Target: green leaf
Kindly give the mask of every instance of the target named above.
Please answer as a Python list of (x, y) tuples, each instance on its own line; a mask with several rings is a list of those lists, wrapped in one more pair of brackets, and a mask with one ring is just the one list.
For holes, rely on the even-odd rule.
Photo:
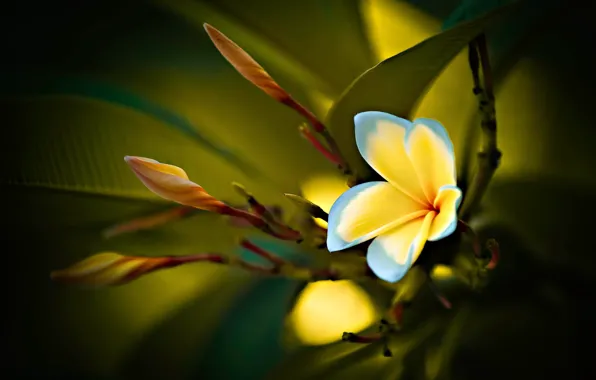
[[(157, 322), (155, 326), (143, 336), (125, 356), (118, 372), (122, 373), (126, 379), (134, 379), (155, 377), (173, 379), (187, 379), (198, 378), (191, 375), (191, 369), (196, 367), (197, 359), (212, 354), (212, 346), (214, 338), (223, 318), (229, 313), (237, 302), (242, 302), (254, 287), (253, 281), (245, 281), (239, 282), (232, 278), (222, 282), (218, 288), (212, 290), (208, 293), (189, 300), (161, 321)], [(167, 360), (159, 360), (163, 358), (170, 358)]]
[[(15, 336), (7, 337), (7, 341), (34, 364), (27, 364), (28, 368), (47, 373), (69, 371), (94, 374), (115, 374), (123, 360), (135, 361), (133, 351), (141, 344), (147, 344), (139, 356), (147, 355), (145, 362), (161, 352), (163, 340), (170, 342), (168, 333), (186, 333), (188, 340), (177, 340), (178, 346), (167, 346), (173, 352), (179, 352), (183, 360), (186, 349), (197, 342), (207, 342), (206, 338), (235, 294), (245, 287), (252, 277), (242, 270), (204, 263), (160, 271), (125, 286), (94, 291), (52, 283), (49, 278), (49, 271), (65, 267), (96, 252), (107, 251), (150, 256), (191, 254), (206, 251), (229, 253), (234, 251), (239, 231), (227, 227), (227, 222), (204, 213), (155, 230), (125, 235), (106, 241), (99, 232), (108, 225), (156, 209), (151, 203), (33, 188), (3, 188), (3, 194), (9, 197), (2, 224), (4, 247), (14, 247), (6, 252), (4, 264), (7, 269), (2, 278), (4, 287), (19, 287), (9, 303), (15, 307), (13, 316), (17, 327)], [(180, 326), (161, 327), (163, 322), (178, 313), (186, 314), (178, 319)], [(150, 337), (154, 327), (156, 337)], [(188, 306), (195, 302), (201, 306)]]
[[(303, 120), (291, 110), (273, 101), (241, 77), (219, 54), (202, 28), (182, 22), (180, 18), (160, 7), (144, 5), (139, 8), (126, 8), (111, 21), (110, 28), (97, 27), (84, 30), (74, 29), (62, 41), (52, 35), (56, 48), (43, 66), (20, 65), (19, 75), (7, 74), (17, 84), (9, 88), (3, 78), (1, 109), (7, 114), (14, 115), (12, 127), (2, 141), (2, 183), (16, 184), (151, 200), (159, 199), (141, 185), (123, 162), (123, 155), (146, 156), (184, 168), (193, 180), (221, 199), (232, 199), (235, 195), (229, 183), (239, 181), (266, 203), (287, 205), (283, 192), (299, 193), (299, 183), (310, 175), (336, 172), (335, 167), (327, 162), (298, 134), (297, 127)], [(301, 100), (309, 96), (291, 80), (290, 89)], [(201, 18), (210, 16), (208, 9), (203, 13), (193, 13), (192, 17)], [(64, 22), (64, 28), (81, 28), (77, 23)], [(93, 24), (92, 13), (83, 15), (89, 24)], [(68, 50), (68, 60), (57, 52)], [(282, 79), (290, 73), (282, 70)], [(82, 38), (72, 38), (80, 32)], [(289, 64), (287, 60), (274, 64)]]
[(357, 113), (367, 111), (383, 111), (408, 119), (413, 108), (431, 82), (436, 78), (450, 61), (475, 37), (496, 21), (514, 12), (517, 8), (516, 3), (493, 11), (480, 18), (463, 24), (430, 38), (415, 46), (380, 63), (363, 74), (351, 84), (331, 110), (328, 118), (331, 131), (348, 160), (363, 178), (370, 175), (370, 169), (360, 157), (355, 142), (353, 128), (353, 118)]
[[(248, 175), (237, 168), (215, 158), (212, 151), (199, 146), (186, 136), (176, 130), (165, 128), (162, 123), (129, 108), (67, 93), (62, 95), (5, 101), (0, 105), (4, 112), (16, 112), (18, 128), (10, 130), (12, 144), (19, 144), (21, 149), (3, 150), (3, 154), (10, 155), (2, 160), (2, 182), (17, 185), (27, 185), (124, 197), (154, 200), (159, 199), (146, 189), (133, 174), (123, 160), (125, 155), (136, 155), (154, 158), (186, 169), (192, 179), (204, 186), (218, 197), (231, 197), (233, 192), (228, 184), (234, 179), (249, 184)], [(160, 144), (155, 141), (163, 141), (168, 143)]]
[[(264, 374), (285, 356), (281, 338), (284, 325), (284, 319), (295, 298), (298, 288), (302, 285), (299, 281), (282, 278), (260, 279), (253, 288), (243, 294), (243, 298), (237, 301), (222, 319), (210, 342), (209, 351), (203, 355), (196, 355), (193, 366), (197, 371), (192, 378), (208, 377), (232, 380), (241, 378), (249, 380), (262, 379)], [(233, 366), (229, 365), (233, 361)]]
[[(240, 2), (232, 0), (204, 1), (200, 6), (204, 8), (209, 7), (214, 12), (227, 16), (229, 20), (233, 20), (233, 29), (229, 30), (215, 20), (213, 25), (231, 38), (252, 54), (254, 48), (255, 57), (260, 62), (261, 58), (269, 60), (274, 59), (273, 55), (263, 50), (263, 44), (255, 44), (239, 27), (250, 30), (251, 35), (265, 36), (270, 47), (276, 48), (276, 55), (283, 51), (283, 56), (304, 68), (301, 73), (296, 72), (294, 79), (313, 90), (318, 90), (333, 98), (339, 95), (354, 78), (373, 64), (373, 59), (368, 39), (364, 32), (360, 12), (360, 1), (354, 0), (335, 2), (312, 0), (306, 0), (295, 3), (286, 3), (282, 6), (273, 6), (269, 0), (255, 0), (248, 2)], [(173, 2), (165, 0), (167, 4), (173, 3), (177, 5), (186, 2), (178, 0)], [(309, 80), (313, 76), (320, 79), (317, 85)], [(304, 75), (305, 70), (309, 72), (308, 76)], [(241, 43), (247, 42), (246, 47)]]

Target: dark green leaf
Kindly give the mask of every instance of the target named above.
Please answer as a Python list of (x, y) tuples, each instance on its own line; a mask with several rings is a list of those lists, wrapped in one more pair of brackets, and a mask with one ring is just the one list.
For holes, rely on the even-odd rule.
[[(265, 35), (272, 45), (284, 52), (295, 62), (300, 64), (318, 77), (323, 78), (328, 90), (319, 86), (309, 89), (321, 91), (329, 96), (337, 96), (354, 78), (373, 64), (373, 59), (364, 30), (360, 14), (360, 1), (354, 0), (335, 2), (309, 0), (285, 4), (279, 7), (273, 6), (269, 0), (255, 0), (248, 2), (240, 2), (232, 0), (205, 1), (210, 6), (235, 20), (235, 27), (244, 26), (254, 34)], [(297, 80), (302, 81), (305, 86), (309, 86), (308, 78), (301, 75)], [(229, 35), (233, 40), (246, 38), (240, 34)], [(247, 51), (251, 52), (251, 46), (243, 46)], [(222, 26), (222, 32), (228, 33)]]
[(446, 65), (474, 38), (490, 25), (515, 11), (516, 5), (508, 5), (473, 21), (465, 23), (431, 38), (405, 51), (382, 62), (363, 74), (351, 84), (331, 110), (329, 116), (329, 125), (340, 147), (354, 167), (362, 176), (366, 176), (370, 170), (358, 153), (355, 142), (353, 128), (353, 118), (357, 113), (367, 111), (382, 111), (408, 118), (414, 106), (429, 85), (441, 72)]

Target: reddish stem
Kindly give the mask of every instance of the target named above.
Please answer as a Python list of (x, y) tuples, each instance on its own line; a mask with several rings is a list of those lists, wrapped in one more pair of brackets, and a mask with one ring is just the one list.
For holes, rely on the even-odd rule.
[[(185, 256), (177, 256), (169, 257), (170, 261), (168, 264), (164, 265), (164, 268), (169, 267), (173, 267), (184, 264), (196, 262), (210, 262), (220, 264), (229, 264), (231, 260), (219, 254), (206, 253), (204, 254), (200, 254)], [(276, 274), (273, 268), (263, 266), (249, 263), (243, 260), (235, 259), (239, 266), (249, 271), (264, 274)]]
[(487, 266), (488, 269), (494, 269), (498, 263), (500, 258), (500, 248), (498, 243), (493, 239), (492, 239), (487, 242), (487, 246), (491, 253), (491, 259)]
[(154, 228), (167, 223), (187, 216), (196, 211), (196, 209), (188, 206), (180, 206), (182, 207), (177, 207), (161, 212), (130, 220), (113, 226), (103, 231), (103, 236), (106, 238), (110, 238), (121, 234)]
[(302, 239), (301, 233), (291, 228), (280, 223), (276, 223), (273, 225), (268, 224), (263, 218), (247, 211), (227, 206), (221, 210), (221, 214), (243, 219), (255, 227), (270, 235), (282, 240), (298, 241)]
[(480, 241), (477, 235), (473, 229), (468, 224), (461, 220), (459, 220), (458, 223), (458, 228), (462, 233), (466, 233), (470, 235), (473, 239), (472, 246), (474, 254), (477, 257), (482, 257)]
[(310, 131), (306, 126), (303, 125), (299, 127), (299, 131), (304, 138), (318, 151), (329, 161), (336, 165), (342, 165), (342, 160), (324, 146), (322, 144)]
[(241, 239), (241, 246), (246, 249), (269, 261), (275, 265), (280, 266), (288, 263), (284, 260), (257, 246), (251, 242), (245, 239)]

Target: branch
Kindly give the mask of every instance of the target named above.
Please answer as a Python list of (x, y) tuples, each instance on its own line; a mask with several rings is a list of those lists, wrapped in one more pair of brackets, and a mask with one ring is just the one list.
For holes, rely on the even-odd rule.
[(280, 103), (290, 107), (305, 118), (315, 131), (325, 142), (329, 149), (324, 147), (314, 138), (307, 137), (308, 141), (331, 161), (337, 164), (345, 175), (351, 176), (353, 173), (347, 162), (342, 155), (335, 141), (325, 126), (314, 114), (299, 103), (272, 78), (259, 63), (254, 60), (249, 54), (217, 29), (208, 24), (203, 25), (209, 37), (215, 46), (222, 55), (242, 76), (268, 95)]
[(97, 287), (114, 286), (126, 284), (152, 272), (163, 269), (176, 267), (185, 264), (204, 262), (227, 265), (241, 268), (261, 275), (280, 276), (306, 281), (336, 280), (342, 278), (338, 270), (329, 267), (325, 268), (313, 268), (296, 265), (269, 252), (244, 239), (241, 242), (241, 246), (253, 253), (267, 260), (271, 265), (261, 265), (253, 264), (234, 256), (226, 256), (216, 253), (202, 253), (193, 255), (156, 257), (128, 256), (110, 252), (97, 254), (62, 270), (52, 271), (51, 276), (52, 280), (62, 283), (83, 285)]
[(318, 151), (328, 160), (332, 163), (336, 165), (341, 168), (342, 164), (341, 158), (339, 157), (322, 144), (311, 132), (306, 124), (301, 124), (298, 129), (301, 135)]
[(262, 204), (239, 183), (232, 183), (235, 190), (243, 196), (247, 201), (251, 212), (231, 207), (223, 212), (226, 215), (243, 219), (255, 227), (270, 235), (283, 240), (290, 240), (300, 242), (303, 240), (302, 234), (279, 220), (267, 207)]
[[(501, 153), (497, 146), (497, 126), (495, 110), (495, 102), (493, 90), (493, 81), (492, 74), (486, 41), (486, 37), (483, 33), (470, 43), (469, 48), (469, 60), (474, 82), (474, 93), (478, 99), (481, 117), (482, 137), (483, 142), (481, 150), (478, 154), (478, 169), (473, 182), (469, 189), (460, 212), (460, 219), (464, 220), (468, 220), (471, 214), (480, 202), (494, 174), (500, 163)], [(482, 69), (484, 89), (482, 86), (479, 74), (479, 65)]]
[[(344, 332), (342, 336), (342, 340), (346, 342), (365, 344), (375, 343), (380, 341), (383, 342), (383, 356), (388, 357), (392, 357), (393, 355), (392, 351), (388, 347), (389, 340), (389, 336), (393, 333), (397, 332), (399, 328), (397, 325), (390, 323), (384, 319), (379, 322), (379, 328), (377, 333), (367, 334), (357, 334), (349, 332)], [(401, 303), (400, 308), (401, 310)]]
[(189, 216), (198, 211), (196, 208), (185, 206), (177, 206), (168, 210), (134, 219), (112, 226), (104, 230), (102, 234), (106, 239), (114, 237), (122, 234), (155, 228), (173, 221)]
[(427, 283), (431, 291), (437, 299), (443, 306), (443, 307), (447, 309), (451, 309), (452, 305), (450, 301), (445, 297), (431, 278), (432, 277), (428, 276), (427, 281)]

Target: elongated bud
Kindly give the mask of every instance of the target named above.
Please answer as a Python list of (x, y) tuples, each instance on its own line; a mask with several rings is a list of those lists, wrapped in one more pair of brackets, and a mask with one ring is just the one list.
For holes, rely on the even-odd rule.
[(172, 257), (150, 257), (126, 256), (112, 252), (104, 252), (89, 257), (65, 269), (52, 272), (51, 275), (52, 280), (62, 283), (100, 287), (121, 285), (137, 279), (142, 276), (160, 269), (175, 267), (182, 264), (201, 261), (223, 262), (223, 258), (217, 255), (205, 254), (189, 256)]
[(140, 157), (126, 156), (125, 160), (135, 174), (149, 190), (166, 199), (185, 205), (208, 211), (216, 212), (220, 213), (227, 206), (209, 194), (199, 185), (189, 180), (188, 176), (184, 170), (175, 166), (161, 163), (152, 159)]
[(204, 28), (217, 49), (226, 59), (241, 75), (270, 96), (279, 101), (283, 102), (290, 98), (290, 95), (278, 85), (268, 73), (251, 56), (235, 43), (217, 29), (208, 24), (204, 24)]
[[(260, 89), (276, 100), (293, 109), (307, 119), (317, 133), (321, 134), (329, 147), (329, 155), (328, 159), (336, 161), (345, 174), (352, 174), (346, 161), (341, 155), (337, 145), (323, 123), (309, 110), (299, 103), (287, 92), (277, 84), (271, 76), (247, 53), (235, 43), (218, 30), (208, 24), (204, 24), (205, 29), (215, 46), (228, 62), (244, 77)], [(310, 137), (305, 136), (311, 143), (316, 144)], [(320, 151), (323, 153), (328, 150), (324, 149)]]

